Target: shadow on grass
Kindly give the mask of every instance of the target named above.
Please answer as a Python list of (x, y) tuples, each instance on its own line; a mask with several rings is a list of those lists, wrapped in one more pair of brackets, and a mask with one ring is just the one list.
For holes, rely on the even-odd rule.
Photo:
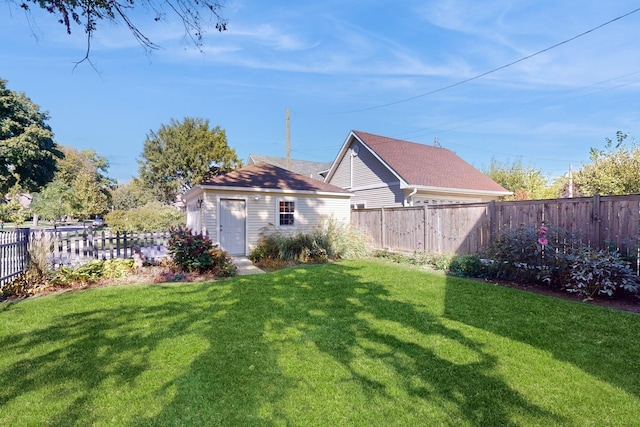
[[(456, 413), (451, 419), (486, 425), (515, 425), (512, 419), (514, 412), (536, 420), (541, 424), (558, 424), (561, 418), (529, 402), (494, 374), (495, 358), (483, 352), (482, 345), (445, 326), (432, 314), (421, 307), (394, 299), (384, 285), (343, 263), (288, 270), (273, 274), (252, 277), (235, 283), (227, 297), (233, 304), (224, 320), (211, 322), (212, 346), (221, 346), (221, 352), (206, 352), (194, 362), (175, 399), (157, 416), (140, 424), (163, 425), (190, 415), (184, 409), (191, 402), (203, 398), (201, 392), (193, 387), (190, 377), (207, 370), (220, 370), (220, 377), (210, 377), (208, 403), (216, 407), (217, 421), (227, 425), (283, 423), (289, 425), (367, 424), (372, 425), (404, 424), (406, 420), (428, 422), (421, 412), (423, 403)], [(452, 341), (474, 355), (469, 363), (461, 363), (440, 356), (413, 335)], [(285, 351), (288, 346), (299, 349), (308, 346), (329, 357), (342, 373), (336, 374), (331, 364), (324, 364), (319, 379), (295, 369), (300, 366), (309, 366), (304, 359), (313, 358), (301, 350)], [(331, 385), (326, 395), (319, 391), (327, 377), (339, 377), (335, 392), (344, 387), (364, 396), (369, 403), (361, 406), (331, 398)], [(321, 415), (306, 398), (292, 398), (299, 409), (286, 409), (283, 402), (302, 390), (318, 395), (324, 408)], [(378, 419), (376, 406), (388, 406), (395, 415), (388, 419)], [(398, 397), (398, 393), (409, 396), (406, 400)], [(233, 325), (246, 325), (236, 331)], [(296, 418), (294, 412), (302, 413), (301, 418)], [(434, 420), (443, 420), (431, 414)], [(219, 341), (227, 336), (228, 342)]]
[[(69, 295), (56, 298), (84, 298), (93, 309), (52, 316), (51, 323), (24, 333), (17, 332), (0, 338), (0, 349), (30, 356), (0, 370), (0, 408), (25, 395), (48, 389), (47, 396), (65, 392), (65, 383), (71, 392), (63, 407), (45, 420), (48, 425), (107, 423), (93, 409), (102, 404), (101, 389), (110, 394), (125, 393), (120, 400), (159, 401), (157, 408), (135, 407), (120, 420), (122, 424), (146, 425), (367, 424), (396, 424), (419, 420), (456, 423), (460, 421), (478, 425), (516, 425), (511, 419), (514, 413), (548, 426), (564, 420), (527, 400), (495, 374), (496, 358), (483, 350), (483, 345), (444, 325), (438, 316), (417, 302), (395, 296), (385, 284), (401, 278), (382, 277), (383, 267), (373, 273), (355, 264), (342, 263), (302, 268), (208, 284), (146, 288), (129, 301), (119, 297), (116, 290)], [(454, 318), (465, 317), (448, 306), (465, 297), (447, 288), (447, 313)], [(462, 351), (444, 356), (431, 343), (444, 340)], [(331, 401), (331, 393), (338, 393), (345, 386), (347, 396)], [(1, 316), (10, 316), (17, 305), (1, 311)], [(318, 372), (305, 371), (316, 363)], [(440, 410), (440, 415), (421, 411)], [(381, 414), (391, 414), (391, 419), (380, 418)], [(455, 360), (464, 353), (466, 360)]]
[(634, 395), (640, 397), (640, 383), (637, 376), (640, 369), (636, 361), (640, 351), (640, 341), (637, 337), (640, 324), (640, 315), (616, 311), (581, 303), (504, 287), (452, 278), (448, 278), (446, 288), (444, 317), (550, 352), (555, 359), (569, 363), (597, 378)]

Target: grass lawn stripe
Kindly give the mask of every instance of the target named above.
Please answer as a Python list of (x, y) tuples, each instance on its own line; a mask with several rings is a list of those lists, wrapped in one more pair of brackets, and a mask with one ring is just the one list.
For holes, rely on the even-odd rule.
[(639, 316), (486, 284), (376, 261), (351, 261), (332, 264), (296, 267), (259, 276), (245, 276), (217, 282), (158, 285), (136, 285), (96, 289), (44, 297), (0, 305), (0, 425), (180, 425), (189, 426), (212, 425), (461, 425), (640, 425), (637, 409), (640, 405)]

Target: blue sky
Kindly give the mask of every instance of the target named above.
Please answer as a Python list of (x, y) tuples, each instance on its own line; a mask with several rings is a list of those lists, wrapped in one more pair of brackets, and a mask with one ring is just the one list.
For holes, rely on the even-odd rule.
[(351, 129), (427, 144), (437, 141), (480, 169), (488, 166), (493, 158), (502, 162), (524, 161), (556, 177), (588, 161), (590, 147), (604, 148), (605, 137), (614, 138), (618, 129), (640, 138), (640, 11), (565, 44), (485, 76), (445, 90), (438, 90), (491, 71), (571, 38), (639, 7), (636, 1), (553, 0), (330, 1), (288, 1), (228, 0), (222, 12), (229, 20), (229, 31), (220, 34), (212, 28), (206, 33), (202, 53), (192, 46), (176, 20), (158, 25), (143, 8), (135, 13), (134, 20), (161, 49), (147, 54), (124, 27), (102, 23), (92, 43), (91, 56), (95, 69), (86, 63), (73, 67), (84, 55), (87, 40), (79, 27), (70, 37), (51, 15), (35, 10), (28, 19), (20, 8), (4, 2), (0, 5), (0, 75), (12, 90), (23, 92), (50, 114), (50, 123), (59, 144), (95, 149), (110, 160), (109, 175), (123, 182), (138, 174), (138, 162), (146, 135), (174, 119), (201, 117), (226, 130), (228, 142), (244, 162), (250, 153), (285, 156), (285, 110), (290, 107), (292, 158), (331, 162)]

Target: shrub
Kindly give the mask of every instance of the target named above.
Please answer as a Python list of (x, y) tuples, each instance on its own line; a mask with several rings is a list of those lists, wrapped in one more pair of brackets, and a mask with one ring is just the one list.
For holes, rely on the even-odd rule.
[(441, 254), (425, 252), (404, 253), (402, 252), (393, 252), (382, 250), (378, 250), (373, 253), (374, 258), (375, 257), (388, 259), (394, 262), (402, 264), (408, 264), (429, 267), (436, 270), (445, 271), (449, 270), (452, 261), (454, 256), (450, 254)]
[(27, 249), (29, 256), (29, 261), (26, 271), (1, 287), (0, 292), (0, 297), (5, 298), (13, 296), (24, 296), (33, 295), (48, 287), (52, 274), (49, 268), (48, 257), (50, 255), (52, 247), (51, 239), (48, 235), (43, 234), (39, 235), (34, 235), (28, 244)]
[(105, 260), (103, 265), (102, 272), (102, 276), (105, 278), (109, 278), (114, 279), (123, 278), (129, 276), (133, 271), (135, 267), (135, 262), (133, 258), (124, 259), (122, 258), (117, 258), (113, 259)]
[(226, 277), (236, 275), (237, 269), (228, 253), (213, 245), (209, 238), (200, 234), (192, 235), (192, 229), (179, 227), (170, 229), (170, 237), (167, 243), (167, 251), (171, 255), (173, 263), (184, 272), (213, 273), (219, 277)]
[(184, 225), (185, 219), (184, 214), (174, 207), (163, 205), (157, 202), (154, 202), (139, 208), (128, 210), (115, 210), (109, 213), (105, 217), (105, 222), (112, 230), (121, 232), (140, 231), (161, 231), (166, 230), (172, 227), (178, 227)]
[(66, 267), (62, 267), (56, 271), (51, 283), (57, 286), (68, 287), (80, 284), (91, 284), (96, 282), (103, 277), (103, 273), (104, 261), (100, 260), (92, 260), (76, 268)]
[(560, 286), (567, 280), (569, 272), (569, 257), (573, 249), (577, 244), (575, 238), (560, 230), (556, 229), (551, 230), (545, 226), (538, 227), (522, 225), (516, 228), (504, 230), (490, 246), (485, 255), (491, 261), (488, 265), (488, 275), (493, 278), (529, 283), (544, 283), (554, 286)]
[(487, 268), (479, 256), (474, 254), (465, 254), (463, 255), (457, 255), (453, 256), (449, 264), (450, 274), (463, 277), (485, 277)]
[(604, 294), (610, 297), (619, 291), (631, 294), (638, 294), (640, 279), (630, 267), (629, 262), (625, 261), (618, 252), (605, 250), (594, 250), (590, 248), (580, 248), (572, 257), (570, 279), (566, 286), (567, 291), (581, 294), (590, 299), (597, 294)]
[(266, 227), (261, 231), (258, 243), (249, 256), (252, 261), (267, 269), (297, 262), (302, 263), (325, 262), (329, 259), (343, 259), (364, 257), (369, 254), (368, 244), (366, 235), (354, 229), (331, 218), (324, 220), (314, 231), (306, 233), (287, 234), (271, 227)]

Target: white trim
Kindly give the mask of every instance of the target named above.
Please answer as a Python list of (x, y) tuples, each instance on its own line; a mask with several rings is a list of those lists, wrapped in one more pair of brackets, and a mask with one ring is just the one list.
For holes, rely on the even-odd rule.
[(332, 192), (316, 191), (277, 189), (268, 189), (256, 187), (238, 187), (224, 186), (200, 185), (196, 188), (203, 190), (235, 192), (233, 193), (244, 192), (269, 193), (275, 193), (291, 195), (299, 194), (308, 195), (326, 196), (350, 198), (353, 194), (349, 192), (343, 193)]
[(249, 218), (248, 207), (249, 205), (247, 196), (235, 195), (236, 196), (230, 195), (227, 197), (220, 195), (216, 195), (216, 230), (217, 242), (214, 242), (221, 248), (221, 234), (220, 229), (221, 225), (220, 220), (220, 208), (222, 199), (227, 200), (235, 200), (244, 202), (245, 210), (245, 230), (244, 247), (244, 251), (245, 257), (249, 252), (249, 247), (248, 243), (249, 237)]
[(401, 183), (400, 188), (403, 189), (412, 189), (416, 188), (420, 191), (449, 193), (462, 194), (485, 195), (501, 196), (514, 194), (512, 192), (506, 191), (496, 191), (478, 190), (470, 189), (452, 188), (444, 187), (422, 186), (408, 186)]
[[(299, 205), (298, 200), (294, 197), (277, 197), (275, 205), (275, 215), (276, 228), (287, 229), (294, 229), (298, 228), (298, 223), (299, 219), (298, 215), (299, 209)], [(294, 208), (293, 217), (293, 224), (289, 225), (282, 225), (280, 222), (280, 215), (281, 213), (279, 208), (280, 202), (293, 202), (293, 210)]]
[(344, 158), (347, 154), (347, 152), (353, 144), (354, 140), (356, 141), (365, 149), (370, 153), (390, 172), (401, 182), (404, 182), (401, 176), (385, 161), (372, 149), (356, 135), (356, 133), (352, 130), (347, 137), (342, 146), (338, 154), (332, 164), (331, 168), (324, 181), (329, 183), (335, 172), (338, 165)]
[[(352, 200), (350, 203), (350, 209), (366, 209), (367, 203), (367, 201), (365, 200)], [(362, 208), (358, 208), (357, 206), (362, 204)], [(355, 208), (353, 207), (356, 206)]]
[(376, 189), (386, 188), (390, 188), (397, 185), (400, 186), (402, 182), (395, 181), (397, 182), (386, 183), (380, 182), (380, 183), (363, 186), (356, 187), (351, 189), (352, 192)]

